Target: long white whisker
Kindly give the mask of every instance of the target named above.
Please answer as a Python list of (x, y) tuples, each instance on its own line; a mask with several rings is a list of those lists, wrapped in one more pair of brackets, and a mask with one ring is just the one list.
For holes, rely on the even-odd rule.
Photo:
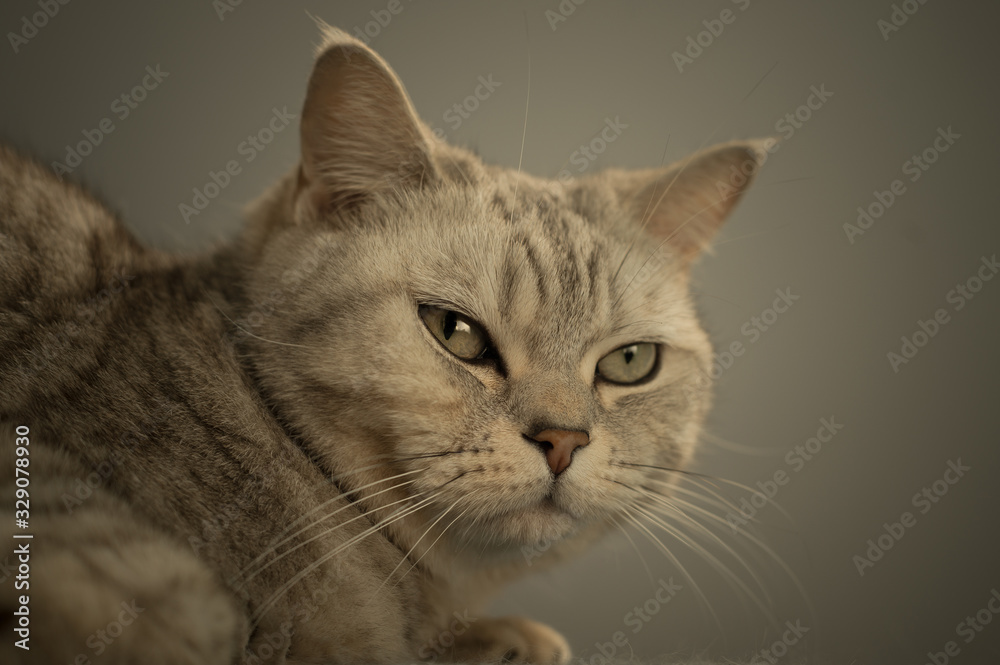
[[(435, 539), (427, 548), (413, 563), (394, 585), (395, 586), (399, 584), (403, 577), (413, 570), (416, 566), (433, 547), (444, 535), (448, 530), (454, 524), (466, 514), (471, 508), (471, 506), (466, 508), (463, 512), (458, 515), (444, 527)], [(457, 501), (452, 506), (456, 505)]]
[(638, 505), (634, 505), (635, 510), (647, 519), (696, 553), (706, 558), (718, 570), (722, 573), (727, 582), (734, 583), (749, 597), (771, 623), (777, 625), (776, 619), (770, 610), (746, 584), (716, 557), (712, 555), (703, 547), (699, 546), (675, 527), (669, 524), (660, 517)]
[(456, 500), (433, 521), (428, 526), (418, 539), (417, 539), (395, 567), (386, 577), (386, 578), (372, 594), (368, 602), (375, 598), (381, 590), (403, 564), (413, 553), (420, 543), (440, 520), (444, 518), (450, 510), (458, 504), (459, 500)]
[[(785, 560), (763, 541), (744, 527), (738, 527), (737, 532), (762, 552), (781, 569), (783, 573), (787, 576), (806, 605), (809, 612), (814, 616), (815, 610), (804, 586), (799, 578)], [(674, 491), (685, 491), (693, 496), (704, 499), (706, 497), (700, 497), (697, 493), (686, 490), (668, 481), (652, 479), (645, 479), (649, 482), (667, 485)], [(737, 507), (725, 501), (725, 506), (739, 512)], [(712, 516), (712, 518), (726, 523), (732, 526), (729, 522), (725, 522), (721, 517)], [(687, 477), (693, 481), (698, 477)], [(695, 487), (702, 487), (696, 483)], [(749, 521), (756, 521), (752, 517)], [(778, 506), (779, 510), (785, 511)], [(689, 504), (692, 508), (696, 506)]]
[[(303, 540), (272, 558), (256, 570), (246, 576), (237, 588), (241, 588), (273, 564), (295, 551), (342, 528), (355, 521), (369, 517), (368, 513), (362, 511), (354, 517), (339, 523), (332, 527), (325, 529), (309, 538)], [(422, 495), (422, 492), (412, 496), (408, 496), (389, 503), (379, 508), (380, 510), (400, 503), (404, 503)]]
[(646, 573), (651, 584), (655, 584), (655, 580), (648, 564), (634, 540), (623, 525), (616, 520), (609, 514), (608, 519), (613, 525), (619, 529), (626, 538), (637, 555)]
[[(721, 482), (753, 494), (758, 492), (752, 488), (741, 483), (721, 478), (712, 478), (691, 472), (678, 477), (693, 483), (696, 487), (700, 487), (714, 496), (721, 499), (721, 495), (700, 483), (706, 483)], [(794, 525), (794, 520), (780, 504), (765, 496), (767, 503), (773, 506), (785, 518)], [(668, 481), (654, 480), (654, 482), (664, 483)], [(735, 508), (738, 513), (739, 508)]]
[(317, 568), (350, 546), (364, 539), (385, 527), (418, 511), (444, 492), (438, 492), (412, 506), (405, 508), (382, 520), (321, 557), (295, 575), (278, 589), (271, 597), (254, 612), (251, 619), (251, 630), (255, 629), (266, 612), (270, 610), (278, 600), (296, 584)]
[(654, 543), (655, 543), (669, 560), (673, 563), (689, 582), (697, 596), (709, 613), (718, 627), (722, 629), (721, 623), (710, 603), (698, 584), (679, 560), (660, 539), (647, 528), (636, 516), (631, 513), (627, 507), (621, 506), (624, 515)]
[[(285, 537), (278, 542), (273, 544), (241, 570), (234, 578), (230, 579), (230, 583), (232, 583), (271, 554), (279, 547), (313, 527), (341, 512), (355, 505), (346, 498), (348, 495), (356, 493), (371, 486), (423, 471), (421, 469), (400, 474), (368, 484), (337, 496), (324, 502), (306, 513), (291, 524), (294, 524), (324, 508), (328, 505), (341, 500), (348, 501), (346, 505), (341, 507)], [(374, 496), (417, 482), (416, 480), (410, 480), (370, 494)], [(287, 533), (287, 528), (282, 534)]]
[(257, 335), (239, 325), (224, 311), (206, 291), (204, 294), (213, 305), (229, 322), (243, 333), (261, 341), (273, 344), (299, 348), (309, 349), (313, 347), (303, 345), (283, 342), (267, 339)]
[[(340, 480), (370, 470), (383, 467), (395, 462), (403, 462), (461, 453), (463, 450), (445, 450), (419, 454), (401, 458), (385, 454), (375, 455), (365, 458), (369, 460), (379, 459), (379, 462), (337, 474), (324, 480), (325, 483), (336, 483)], [(361, 487), (340, 494), (320, 504), (289, 523), (278, 537), (286, 534), (300, 522), (329, 505), (338, 501), (345, 497), (377, 484), (426, 470), (425, 467), (372, 482)]]
[[(705, 525), (693, 519), (682, 511), (679, 506), (670, 502), (667, 498), (640, 488), (630, 488), (657, 503), (661, 507), (670, 510), (670, 515), (680, 519), (706, 537), (720, 546), (746, 569), (763, 594), (767, 604), (773, 605), (773, 601), (755, 571), (743, 561), (742, 557), (730, 547)], [(753, 597), (749, 592), (749, 588), (726, 566), (719, 559), (703, 548), (696, 548), (693, 541), (688, 540), (686, 535), (682, 540), (679, 529), (676, 537), (684, 542), (695, 551), (699, 551), (708, 560), (727, 576), (731, 577), (745, 593)], [(657, 506), (650, 506), (649, 510), (655, 510)], [(717, 517), (709, 513), (705, 512), (712, 517)], [(694, 505), (687, 507), (695, 509)], [(638, 506), (636, 510), (642, 510)]]
[[(517, 173), (515, 177), (515, 185), (513, 195), (511, 201), (511, 216), (510, 221), (513, 222), (517, 193), (522, 166), (530, 102), (531, 74), (531, 58), (530, 41), (529, 39), (527, 51), (528, 57), (527, 80), (527, 86), (525, 110), (519, 159)], [(525, 20), (526, 40), (527, 38), (527, 17), (525, 13)]]

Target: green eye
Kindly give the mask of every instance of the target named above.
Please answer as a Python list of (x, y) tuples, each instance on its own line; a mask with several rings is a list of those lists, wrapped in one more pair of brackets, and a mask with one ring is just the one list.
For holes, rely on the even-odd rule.
[(421, 305), (418, 310), (420, 316), (430, 331), (446, 349), (458, 357), (467, 360), (472, 360), (482, 357), (488, 349), (488, 337), (481, 326), (467, 317), (454, 311), (428, 305)]
[(619, 348), (602, 358), (597, 365), (597, 372), (600, 377), (612, 382), (622, 384), (630, 384), (635, 383), (648, 376), (656, 366), (657, 352), (657, 345), (650, 343), (635, 343)]

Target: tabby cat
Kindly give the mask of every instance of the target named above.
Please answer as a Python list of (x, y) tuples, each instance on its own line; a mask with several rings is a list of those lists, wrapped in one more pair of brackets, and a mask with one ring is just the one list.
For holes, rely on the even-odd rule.
[(565, 183), (483, 164), (474, 154), (439, 141), (419, 119), (398, 78), (377, 54), (340, 30), (328, 28), (311, 77), (301, 115), (301, 163), (254, 204), (238, 239), (201, 257), (178, 257), (143, 247), (101, 202), (11, 149), (0, 146), (0, 435), (3, 526), (20, 570), (2, 580), (3, 663), (333, 663), (473, 660), (567, 663), (572, 651), (559, 633), (530, 619), (482, 615), (484, 605), (501, 586), (525, 572), (524, 547), (546, 547), (537, 564), (557, 563), (617, 527), (646, 519), (693, 452), (709, 401), (710, 344), (689, 299), (689, 271), (767, 154), (763, 142), (734, 142), (708, 149), (671, 166), (639, 171), (612, 170)]

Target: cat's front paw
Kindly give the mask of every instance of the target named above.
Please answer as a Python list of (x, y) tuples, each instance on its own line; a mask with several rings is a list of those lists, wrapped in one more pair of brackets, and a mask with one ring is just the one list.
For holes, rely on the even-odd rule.
[(471, 625), (468, 631), (457, 637), (452, 654), (454, 659), (461, 662), (509, 663), (530, 663), (538, 665), (564, 665), (570, 661), (571, 650), (566, 640), (555, 630), (543, 624), (521, 617), (513, 617), (481, 618)]

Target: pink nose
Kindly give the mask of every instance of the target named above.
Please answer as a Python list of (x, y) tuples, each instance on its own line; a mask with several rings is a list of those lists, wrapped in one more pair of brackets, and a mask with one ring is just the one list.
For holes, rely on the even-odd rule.
[(547, 429), (527, 438), (537, 443), (545, 453), (548, 465), (554, 474), (558, 475), (570, 465), (573, 452), (578, 448), (585, 446), (589, 443), (589, 437), (587, 433), (582, 431), (572, 431), (552, 429)]

